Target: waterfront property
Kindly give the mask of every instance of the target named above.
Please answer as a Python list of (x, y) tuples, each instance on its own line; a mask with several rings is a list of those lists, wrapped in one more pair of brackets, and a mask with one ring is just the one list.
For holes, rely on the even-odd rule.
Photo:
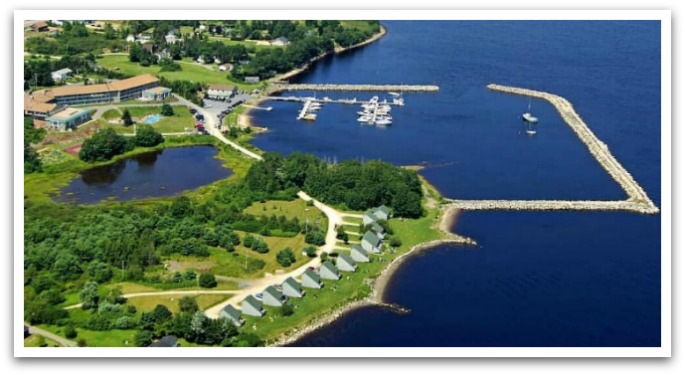
[(368, 225), (374, 222), (381, 220), (388, 220), (391, 216), (390, 210), (387, 206), (383, 205), (382, 206), (367, 210), (363, 216), (363, 224)]
[(181, 345), (178, 343), (178, 339), (177, 337), (172, 335), (168, 335), (163, 337), (159, 340), (156, 342), (148, 346), (151, 347), (178, 347)]
[(356, 244), (354, 245), (353, 245), (351, 250), (350, 255), (353, 260), (358, 263), (365, 263), (369, 262), (369, 259), (368, 254), (360, 245)]
[(355, 261), (348, 255), (346, 253), (342, 253), (337, 257), (336, 264), (337, 266), (340, 271), (353, 272), (355, 272), (357, 268)]
[(72, 70), (68, 68), (64, 68), (56, 71), (51, 72), (51, 78), (52, 78), (54, 82), (58, 83), (63, 81), (70, 77), (72, 73)]
[(46, 124), (49, 129), (63, 131), (74, 129), (79, 125), (91, 119), (88, 109), (66, 108), (45, 118)]
[(245, 322), (241, 317), (241, 313), (236, 308), (229, 304), (222, 309), (220, 313), (220, 317), (228, 319), (231, 323), (238, 327), (242, 326)]
[(302, 286), (306, 288), (315, 289), (320, 289), (324, 286), (319, 275), (311, 269), (307, 269), (301, 276)]
[(278, 307), (282, 306), (287, 298), (283, 295), (281, 291), (279, 291), (273, 286), (269, 286), (263, 291), (263, 295), (262, 300), (264, 305)]
[(242, 301), (241, 305), (242, 313), (245, 315), (257, 317), (262, 317), (266, 312), (263, 307), (261, 302), (257, 300), (253, 295), (249, 295)]
[(282, 287), (282, 291), (285, 296), (296, 298), (301, 298), (307, 293), (302, 288), (302, 286), (296, 280), (290, 277), (285, 280), (281, 286)]
[(370, 253), (379, 253), (381, 250), (382, 241), (375, 233), (371, 231), (367, 231), (364, 235), (361, 241), (361, 245), (363, 249)]
[(147, 89), (142, 92), (141, 100), (150, 101), (161, 101), (167, 99), (171, 94), (172, 90), (169, 88), (159, 86), (153, 88)]
[(226, 101), (231, 99), (237, 92), (237, 88), (233, 85), (214, 84), (209, 85), (205, 98), (213, 100)]
[(375, 232), (378, 237), (382, 240), (385, 238), (385, 230), (381, 225), (376, 222), (372, 222), (370, 225), (371, 230)]
[(340, 278), (340, 274), (337, 267), (327, 260), (321, 265), (319, 270), (320, 276), (320, 277), (324, 279), (335, 280), (339, 280)]

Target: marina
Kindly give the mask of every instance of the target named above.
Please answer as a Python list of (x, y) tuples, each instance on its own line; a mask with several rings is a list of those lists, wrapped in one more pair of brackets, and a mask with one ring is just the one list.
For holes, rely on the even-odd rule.
[(374, 96), (368, 100), (358, 100), (356, 97), (351, 99), (333, 99), (326, 97), (320, 99), (313, 97), (283, 96), (268, 96), (266, 100), (293, 102), (300, 102), (304, 105), (296, 117), (298, 120), (315, 121), (317, 117), (317, 112), (321, 109), (324, 104), (344, 104), (351, 105), (360, 104), (362, 110), (357, 112), (360, 116), (357, 120), (359, 122), (374, 125), (386, 126), (392, 124), (392, 117), (390, 116), (391, 106), (404, 106), (405, 102), (401, 95), (393, 92), (388, 93), (393, 97), (391, 101), (384, 99), (381, 103), (378, 96)]

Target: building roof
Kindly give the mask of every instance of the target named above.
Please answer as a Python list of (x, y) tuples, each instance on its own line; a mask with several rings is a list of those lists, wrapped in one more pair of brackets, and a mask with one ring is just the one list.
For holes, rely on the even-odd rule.
[(51, 74), (59, 74), (61, 75), (68, 74), (72, 73), (72, 70), (69, 68), (64, 68), (56, 71), (51, 72)]
[(355, 243), (352, 247), (352, 250), (356, 252), (358, 252), (366, 256), (368, 254), (360, 245), (356, 244)]
[(172, 335), (168, 335), (163, 337), (158, 341), (150, 345), (150, 347), (174, 347), (177, 345), (178, 341), (177, 337)]
[(284, 281), (283, 284), (283, 285), (287, 285), (293, 288), (298, 290), (302, 288), (301, 287), (299, 283), (294, 279), (291, 277), (290, 277)]
[(231, 91), (235, 90), (235, 86), (231, 85), (219, 84), (211, 84), (208, 86), (208, 90), (225, 91)]
[(376, 231), (376, 233), (384, 233), (385, 231), (385, 230), (381, 225), (374, 221), (370, 225), (372, 229)]
[(160, 86), (156, 87), (144, 90), (147, 92), (155, 93), (159, 94), (164, 93), (171, 90), (170, 88), (162, 87), (163, 86)]
[(349, 264), (350, 265), (354, 265), (356, 264), (354, 260), (348, 255), (345, 253), (340, 253), (338, 257), (341, 260)]
[(44, 113), (48, 113), (54, 110), (58, 105), (51, 103), (46, 103), (42, 101), (39, 101), (30, 95), (24, 95), (24, 111), (31, 111)]
[(261, 302), (256, 299), (253, 295), (250, 295), (246, 297), (242, 302), (250, 305), (254, 308), (258, 310), (262, 310), (262, 306)]
[(375, 246), (381, 241), (375, 233), (371, 231), (367, 231), (364, 235), (362, 239), (362, 242), (367, 242), (374, 246)]
[(267, 294), (276, 299), (281, 299), (282, 297), (282, 293), (275, 289), (274, 286), (269, 286), (262, 292), (265, 294)]
[(48, 26), (47, 22), (43, 21), (38, 21), (31, 25), (31, 27), (37, 29), (41, 28), (46, 27)]
[(159, 82), (158, 78), (150, 74), (143, 74), (134, 77), (118, 81), (113, 82), (110, 84), (116, 88), (114, 89), (121, 91), (133, 88), (152, 83)]
[(323, 269), (326, 269), (331, 272), (336, 274), (338, 273), (338, 269), (337, 268), (334, 264), (327, 260), (321, 265), (322, 270)]
[(380, 211), (387, 215), (390, 215), (390, 208), (384, 205), (382, 205), (376, 208), (377, 211)]
[(103, 93), (115, 91), (121, 91), (144, 85), (151, 83), (158, 82), (157, 78), (149, 74), (145, 74), (122, 80), (107, 83), (91, 85), (73, 85), (61, 86), (36, 92), (33, 93), (35, 100), (48, 101), (60, 96), (64, 96), (84, 94), (90, 94)]
[(378, 219), (375, 214), (375, 210), (371, 210), (371, 209), (364, 212), (364, 216), (367, 216), (374, 220), (378, 220)]
[(306, 276), (312, 279), (317, 282), (320, 281), (320, 277), (317, 273), (312, 270), (308, 269), (306, 269), (303, 274), (303, 277)]
[(240, 320), (241, 318), (241, 313), (236, 308), (229, 304), (230, 305), (225, 306), (222, 310), (224, 312), (230, 317), (235, 320)]
[(59, 112), (52, 115), (47, 119), (56, 120), (63, 120), (65, 121), (75, 117), (85, 112), (88, 112), (88, 109), (66, 108)]

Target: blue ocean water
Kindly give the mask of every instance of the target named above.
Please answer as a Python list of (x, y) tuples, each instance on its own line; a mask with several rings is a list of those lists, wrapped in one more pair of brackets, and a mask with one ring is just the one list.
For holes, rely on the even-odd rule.
[[(296, 121), (298, 104), (272, 102), (273, 112), (253, 111), (255, 122), (272, 130), (253, 142), (262, 149), (287, 153), (298, 150), (329, 158), (378, 158), (398, 164), (427, 164), (422, 174), (446, 196), (454, 198), (599, 199), (625, 199), (625, 194), (607, 175), (548, 102), (533, 100), (532, 111), (540, 120), (536, 136), (526, 136), (518, 116), (529, 106), (525, 98), (490, 92), (484, 88), (489, 82), (549, 91), (569, 99), (586, 122), (659, 206), (660, 202), (660, 23), (641, 21), (387, 21), (388, 36), (358, 51), (327, 59), (296, 79), (303, 82), (332, 83), (418, 83), (440, 85), (436, 94), (405, 94), (406, 107), (392, 109), (393, 125), (385, 129), (357, 124), (356, 106), (326, 105), (312, 124)], [(528, 212), (469, 212), (461, 214), (453, 231), (473, 237), (482, 246), (475, 249), (442, 246), (410, 260), (397, 272), (388, 290), (387, 299), (412, 309), (406, 316), (375, 308), (357, 310), (300, 340), (296, 345), (353, 346), (660, 346), (660, 215), (646, 216), (628, 213)], [(320, 93), (316, 96), (369, 97), (371, 93)]]

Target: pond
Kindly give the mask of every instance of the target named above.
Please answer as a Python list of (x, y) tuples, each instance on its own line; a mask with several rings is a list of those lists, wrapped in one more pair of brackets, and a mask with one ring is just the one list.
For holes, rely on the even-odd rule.
[(107, 165), (92, 168), (81, 172), (80, 176), (71, 181), (54, 199), (61, 202), (71, 202), (87, 204), (96, 203), (106, 199), (113, 199), (121, 201), (155, 197), (165, 197), (177, 195), (186, 190), (192, 190), (232, 175), (232, 171), (223, 167), (221, 161), (215, 158), (218, 151), (214, 146), (192, 146), (165, 149), (136, 155)]

